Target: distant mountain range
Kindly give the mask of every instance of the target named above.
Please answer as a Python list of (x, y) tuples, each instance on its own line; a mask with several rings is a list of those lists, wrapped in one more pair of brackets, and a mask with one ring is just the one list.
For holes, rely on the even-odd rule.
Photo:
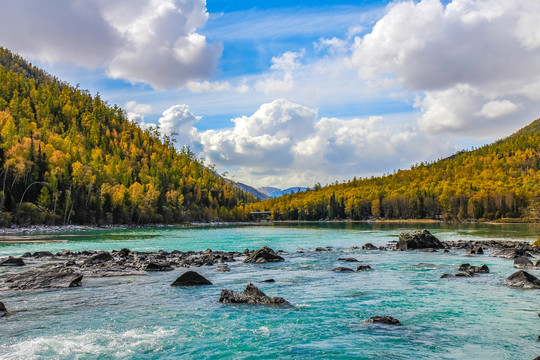
[(262, 187), (257, 189), (251, 186), (241, 183), (235, 183), (236, 187), (251, 194), (257, 198), (261, 200), (267, 200), (272, 198), (276, 198), (288, 194), (302, 192), (306, 191), (307, 187), (293, 187), (285, 189), (281, 189), (274, 187)]

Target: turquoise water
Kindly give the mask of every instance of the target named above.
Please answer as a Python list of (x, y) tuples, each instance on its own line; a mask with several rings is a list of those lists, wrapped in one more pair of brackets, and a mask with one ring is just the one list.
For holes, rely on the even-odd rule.
[[(475, 239), (512, 239), (530, 241), (536, 237), (536, 231), (524, 225), (362, 224), (297, 224), (280, 226), (104, 231), (10, 237), (0, 238), (0, 257), (44, 250), (54, 252), (62, 250), (111, 250), (125, 247), (135, 250), (211, 250), (238, 251), (266, 246), (287, 251), (284, 262), (269, 264), (232, 263), (230, 273), (215, 272), (215, 267), (201, 267), (196, 270), (213, 282), (213, 286), (193, 288), (176, 288), (168, 286), (184, 269), (138, 276), (103, 278), (84, 278), (82, 288), (37, 292), (2, 292), (0, 298), (10, 310), (10, 315), (0, 319), (0, 359), (348, 359), (532, 359), (540, 354), (539, 290), (521, 290), (501, 286), (502, 281), (513, 272), (512, 261), (483, 255), (472, 258), (457, 250), (447, 254), (435, 253), (347, 250), (352, 246), (360, 246), (368, 242), (380, 246), (396, 239), (400, 229), (427, 228), (442, 240)], [(293, 308), (221, 305), (217, 303), (222, 288), (242, 291), (250, 281), (270, 296), (280, 296), (295, 304)], [(438, 279), (444, 273), (455, 272), (458, 265), (466, 262), (476, 265), (487, 264), (492, 273), (472, 278)], [(336, 273), (329, 270), (337, 266), (356, 267), (357, 263), (344, 263), (336, 260), (343, 256), (356, 258), (375, 269), (369, 272)], [(374, 315), (390, 315), (399, 319), (404, 326), (394, 328), (369, 324), (364, 321)], [(334, 246), (331, 252), (314, 252), (315, 247)], [(7, 243), (12, 241), (45, 240), (41, 243)], [(421, 263), (434, 263), (437, 267), (416, 267)], [(12, 270), (0, 267), (0, 276)], [(274, 278), (276, 283), (262, 283), (267, 278)], [(533, 274), (540, 277), (540, 270), (530, 270)], [(303, 248), (305, 253), (297, 253), (297, 248)]]

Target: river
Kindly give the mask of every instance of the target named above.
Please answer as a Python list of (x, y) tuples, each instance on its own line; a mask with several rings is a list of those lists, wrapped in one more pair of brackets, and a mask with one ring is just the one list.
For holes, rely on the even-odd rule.
[[(0, 359), (369, 359), (532, 359), (540, 354), (539, 290), (523, 290), (501, 286), (504, 279), (516, 271), (511, 260), (482, 255), (470, 257), (460, 250), (443, 253), (350, 250), (369, 242), (379, 247), (396, 239), (400, 230), (426, 228), (441, 240), (501, 239), (531, 241), (537, 237), (537, 230), (526, 225), (329, 223), (258, 226), (216, 226), (210, 227), (93, 231), (73, 233), (38, 234), (0, 237), (0, 257), (38, 251), (118, 250), (124, 248), (141, 251), (206, 250), (240, 251), (265, 246), (286, 251), (284, 262), (265, 264), (230, 263), (231, 273), (215, 272), (215, 266), (194, 269), (213, 282), (212, 286), (186, 288), (169, 286), (185, 269), (134, 276), (83, 279), (82, 287), (54, 291), (0, 292), (0, 300), (8, 307), (9, 315), (0, 319)], [(218, 304), (221, 289), (243, 290), (250, 281), (270, 296), (283, 297), (295, 306), (290, 308)], [(461, 263), (490, 266), (490, 273), (471, 278), (439, 279), (443, 273), (455, 273)], [(388, 315), (399, 319), (404, 326), (394, 327), (369, 324), (364, 321), (374, 315)], [(374, 271), (338, 273), (329, 270), (338, 266), (355, 267), (359, 264), (369, 264)], [(352, 264), (338, 261), (338, 257), (355, 257), (361, 262)], [(314, 248), (331, 246), (333, 251), (315, 252)], [(0, 277), (13, 270), (0, 267)], [(540, 278), (540, 270), (529, 270), (534, 275)], [(275, 279), (274, 283), (261, 282), (269, 278)], [(428, 263), (436, 266), (416, 266), (420, 263)]]

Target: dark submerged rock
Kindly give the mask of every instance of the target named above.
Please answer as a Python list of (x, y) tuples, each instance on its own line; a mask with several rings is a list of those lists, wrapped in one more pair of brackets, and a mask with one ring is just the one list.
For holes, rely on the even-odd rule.
[(354, 272), (354, 270), (350, 268), (344, 267), (335, 267), (337, 268), (333, 268), (332, 271), (339, 272)]
[(379, 323), (389, 325), (398, 326), (402, 325), (399, 320), (390, 316), (375, 316), (368, 319), (367, 322), (374, 323)]
[(398, 243), (396, 245), (396, 250), (401, 250), (424, 249), (430, 248), (435, 249), (440, 249), (444, 248), (443, 244), (434, 236), (427, 230), (418, 230), (412, 231), (408, 230), (400, 231)]
[(338, 258), (338, 261), (351, 262), (357, 262), (359, 261), (355, 258)]
[(18, 290), (49, 289), (47, 288), (68, 288), (81, 286), (83, 275), (71, 269), (59, 267), (55, 267), (47, 270), (38, 270), (34, 269), (22, 273), (10, 275), (6, 277), (4, 285), (9, 289)]
[(320, 247), (318, 247), (314, 250), (318, 252), (328, 251), (328, 249)]
[(419, 263), (413, 266), (417, 268), (431, 269), (435, 269), (439, 267), (438, 265), (430, 263)]
[(278, 255), (275, 251), (268, 247), (264, 246), (250, 254), (244, 261), (244, 263), (260, 263), (277, 262), (284, 261), (284, 258)]
[(22, 266), (26, 265), (22, 258), (23, 257), (15, 257), (9, 256), (8, 258), (2, 261), (0, 261), (0, 266)]
[(471, 277), (475, 276), (475, 274), (471, 272), (468, 272), (464, 271), (466, 272), (461, 272), (454, 274), (450, 274), (446, 273), (441, 276), (440, 278), (448, 278), (465, 277)]
[(212, 283), (203, 276), (194, 271), (187, 271), (178, 277), (171, 285), (172, 286), (193, 286), (208, 285), (212, 285)]
[(514, 287), (517, 287), (525, 289), (540, 289), (540, 279), (539, 279), (523, 270), (521, 270), (509, 276), (503, 283), (503, 285)]
[(357, 271), (367, 271), (372, 270), (371, 266), (369, 265), (360, 265), (357, 267)]
[(223, 289), (220, 296), (219, 303), (228, 304), (239, 304), (262, 305), (289, 306), (292, 306), (289, 302), (284, 299), (280, 297), (270, 297), (265, 294), (255, 286), (249, 283), (243, 293), (236, 292), (231, 290)]
[(2, 317), (6, 315), (7, 314), (7, 310), (4, 304), (5, 303), (0, 302), (0, 317)]
[(263, 280), (263, 282), (270, 283), (274, 283), (275, 281), (275, 280), (271, 278), (269, 279)]

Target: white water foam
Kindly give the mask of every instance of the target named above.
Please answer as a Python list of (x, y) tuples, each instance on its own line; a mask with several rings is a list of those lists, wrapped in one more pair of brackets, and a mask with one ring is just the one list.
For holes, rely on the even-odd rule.
[(150, 352), (147, 350), (158, 351), (162, 348), (160, 344), (161, 340), (177, 334), (176, 330), (169, 330), (159, 327), (149, 328), (128, 330), (122, 333), (116, 333), (110, 330), (88, 330), (78, 334), (64, 334), (40, 337), (0, 347), (0, 358), (8, 360), (31, 360), (45, 357), (57, 359), (61, 358), (78, 359), (92, 355), (96, 355), (119, 359), (129, 359), (139, 351)]

